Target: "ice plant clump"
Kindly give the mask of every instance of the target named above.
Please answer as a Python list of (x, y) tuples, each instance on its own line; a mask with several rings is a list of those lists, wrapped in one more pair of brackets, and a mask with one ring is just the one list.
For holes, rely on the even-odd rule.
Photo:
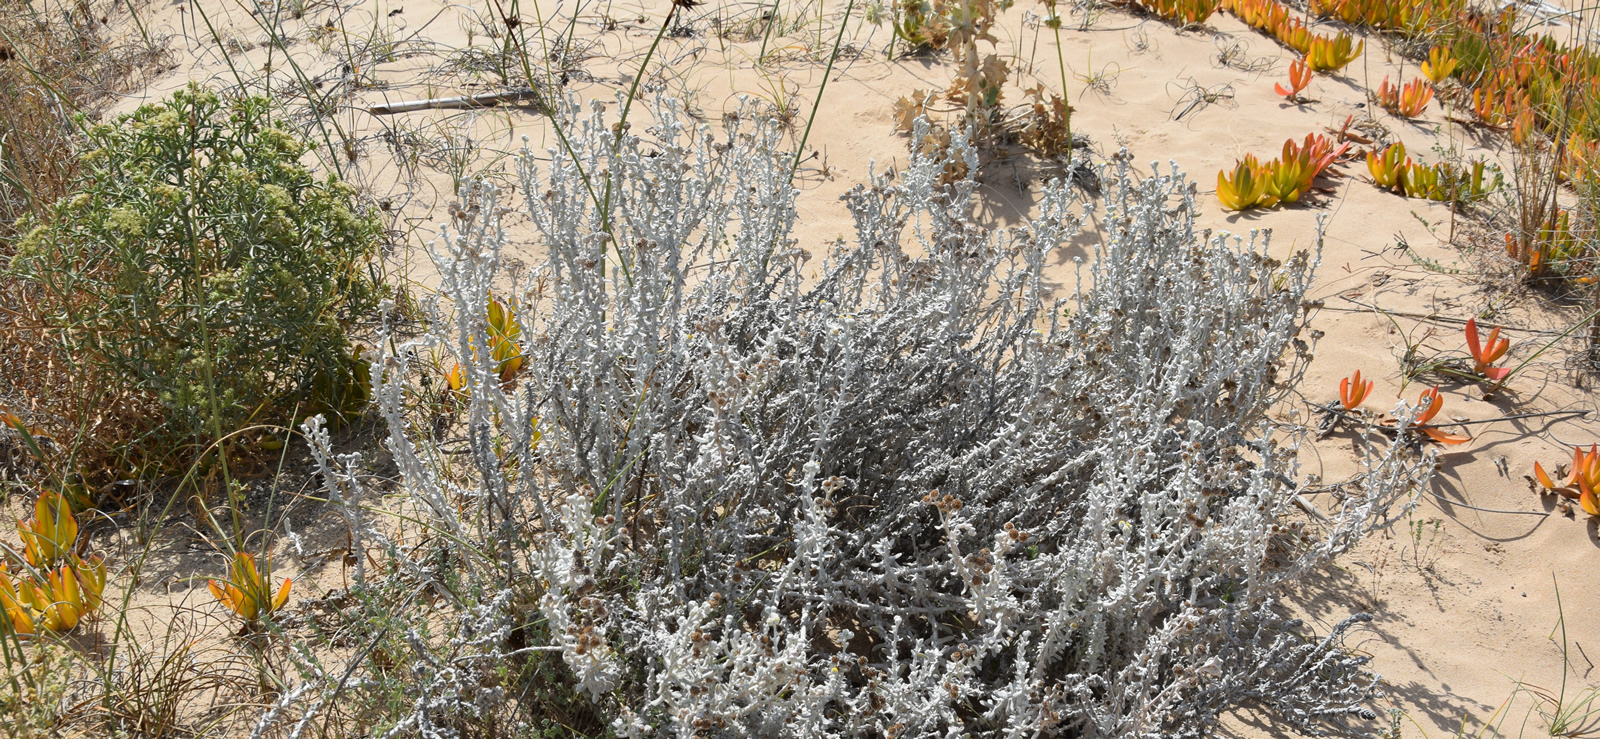
[(1403, 143), (1396, 142), (1383, 150), (1381, 154), (1375, 151), (1369, 151), (1366, 158), (1368, 168), (1375, 184), (1384, 189), (1393, 189), (1398, 187), (1406, 167), (1410, 162)]
[(286, 603), (292, 586), (292, 580), (286, 578), (275, 594), (271, 589), (271, 575), (270, 560), (264, 568), (258, 568), (252, 554), (241, 552), (233, 557), (229, 569), (229, 578), (223, 582), (211, 579), (206, 582), (212, 595), (247, 623), (253, 623), (269, 616)]
[[(424, 336), (380, 342), (373, 382), (401, 492), (432, 536), (397, 560), (419, 582), (450, 582), (436, 608), (382, 614), (411, 648), (420, 678), (409, 684), (393, 731), (433, 737), (516, 711), (516, 692), (486, 682), (487, 668), (537, 653), (599, 722), (620, 736), (1199, 736), (1213, 730), (1221, 713), (1248, 702), (1306, 730), (1365, 718), (1376, 679), (1341, 639), (1367, 617), (1357, 614), (1319, 635), (1275, 606), (1297, 579), (1400, 515), (1426, 476), (1429, 455), (1401, 442), (1377, 445), (1325, 525), (1298, 518), (1295, 452), (1306, 431), (1271, 422), (1312, 356), (1305, 301), (1318, 255), (1195, 230), (1197, 187), (1175, 168), (1133, 169), (1125, 152), (1101, 169), (1102, 199), (1085, 204), (1068, 182), (1042, 188), (1036, 218), (995, 230), (975, 217), (977, 156), (959, 130), (939, 156), (914, 150), (904, 171), (878, 172), (843, 197), (855, 221), (851, 237), (802, 247), (792, 236), (797, 214), (784, 126), (750, 105), (723, 118), (723, 132), (693, 122), (673, 100), (638, 109), (633, 130), (563, 105), (569, 145), (519, 157), (520, 194), (547, 257), (516, 293), (497, 281), (504, 242), (498, 189), (471, 183), (432, 249), (442, 278)], [(456, 414), (466, 443), (444, 454), (425, 419), (417, 366), (442, 352), (459, 361), (465, 398)], [(524, 317), (524, 369), (515, 385), (500, 382), (493, 357), (471, 351), (496, 284)], [(315, 716), (319, 697), (365, 689), (366, 664), (305, 670), (256, 727), (263, 735), (281, 715)], [(1090, 213), (1104, 228), (1075, 298), (1053, 293), (1043, 273)]]
[(17, 634), (34, 634), (40, 630), (60, 633), (72, 630), (81, 619), (95, 612), (101, 606), (106, 579), (106, 566), (98, 556), (87, 560), (74, 556), (70, 562), (36, 571), (43, 576), (42, 580), (24, 573), (14, 581), (5, 565), (0, 562), (0, 606), (11, 629)]
[(13, 581), (7, 562), (0, 562), (0, 608), (6, 616), (5, 623), (17, 634), (35, 634), (39, 629), (58, 633), (72, 630), (81, 619), (100, 608), (107, 577), (105, 563), (98, 556), (85, 559), (76, 553), (78, 526), (65, 495), (45, 490), (35, 502), (33, 519), (18, 522), (18, 532), (23, 544), (24, 568)]
[(1401, 87), (1394, 86), (1386, 75), (1375, 94), (1376, 100), (1381, 107), (1393, 114), (1407, 118), (1416, 118), (1425, 111), (1427, 103), (1432, 100), (1434, 93), (1432, 88), (1424, 83), (1422, 79), (1414, 79)]
[[(516, 342), (521, 336), (521, 330), (514, 309), (498, 298), (490, 296), (488, 304), (484, 335), (472, 343), (472, 356), (477, 357), (477, 347), (480, 343), (489, 347), (489, 356), (494, 360), (494, 372), (502, 382), (509, 382), (520, 370), (524, 362), (524, 356), (521, 348)], [(445, 377), (448, 388), (457, 399), (465, 397), (465, 374), (460, 363), (456, 363)]]
[(1429, 59), (1421, 63), (1421, 72), (1435, 85), (1440, 84), (1452, 74), (1458, 65), (1458, 60), (1452, 56), (1449, 48), (1444, 46), (1430, 48)]
[(1225, 209), (1238, 211), (1253, 207), (1260, 203), (1265, 195), (1270, 178), (1253, 155), (1246, 155), (1236, 166), (1231, 178), (1225, 171), (1218, 171), (1217, 195)]
[(66, 497), (56, 492), (47, 490), (40, 494), (36, 500), (34, 517), (26, 521), (18, 520), (18, 533), (24, 544), (24, 556), (30, 566), (38, 568), (51, 567), (69, 556), (76, 541), (78, 526)]
[(1586, 454), (1581, 447), (1575, 447), (1570, 475), (1561, 485), (1557, 485), (1539, 463), (1535, 461), (1534, 468), (1536, 479), (1545, 489), (1579, 501), (1580, 507), (1591, 516), (1600, 517), (1600, 446), (1593, 445)]
[(1319, 36), (1312, 37), (1308, 49), (1304, 52), (1306, 59), (1314, 71), (1325, 72), (1338, 71), (1360, 56), (1364, 49), (1364, 40), (1352, 44), (1353, 38), (1348, 33), (1341, 31), (1335, 37)]

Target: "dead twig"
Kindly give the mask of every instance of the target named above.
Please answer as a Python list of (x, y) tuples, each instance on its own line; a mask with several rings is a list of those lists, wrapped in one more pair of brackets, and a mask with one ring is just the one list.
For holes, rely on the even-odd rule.
[(468, 109), (488, 107), (511, 103), (531, 102), (536, 104), (532, 106), (543, 113), (542, 97), (536, 89), (520, 90), (473, 95), (446, 97), (372, 105), (366, 111), (373, 115), (388, 115), (430, 109)]

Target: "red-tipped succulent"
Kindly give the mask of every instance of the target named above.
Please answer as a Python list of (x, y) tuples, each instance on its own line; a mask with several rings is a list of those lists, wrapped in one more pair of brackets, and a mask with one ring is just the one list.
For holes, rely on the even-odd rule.
[(1557, 485), (1539, 463), (1535, 461), (1534, 468), (1535, 476), (1540, 484), (1549, 491), (1561, 494), (1565, 497), (1577, 499), (1581, 508), (1591, 516), (1600, 517), (1600, 473), (1600, 445), (1592, 445), (1587, 453), (1580, 447), (1575, 447), (1570, 475), (1562, 484)]
[(1289, 80), (1290, 86), (1286, 88), (1282, 83), (1275, 84), (1275, 89), (1278, 94), (1292, 101), (1298, 102), (1300, 98), (1300, 93), (1308, 87), (1312, 77), (1312, 70), (1303, 60), (1297, 59), (1289, 66)]
[(1340, 399), (1343, 409), (1347, 411), (1354, 410), (1369, 396), (1375, 383), (1370, 380), (1363, 381), (1359, 368), (1350, 376), (1342, 379), (1340, 385)]
[(1502, 381), (1513, 371), (1509, 368), (1490, 366), (1506, 354), (1510, 346), (1510, 340), (1499, 338), (1500, 328), (1496, 327), (1491, 330), (1486, 341), (1481, 341), (1475, 318), (1467, 320), (1465, 334), (1469, 350), (1474, 360), (1474, 372), (1494, 381)]
[[(1424, 426), (1436, 416), (1443, 406), (1443, 399), (1436, 387), (1424, 390), (1419, 398), (1419, 404), (1425, 408), (1413, 423), (1416, 427)], [(1454, 445), (1465, 443), (1471, 440), (1471, 437), (1450, 435), (1437, 428), (1416, 428), (1441, 444)]]

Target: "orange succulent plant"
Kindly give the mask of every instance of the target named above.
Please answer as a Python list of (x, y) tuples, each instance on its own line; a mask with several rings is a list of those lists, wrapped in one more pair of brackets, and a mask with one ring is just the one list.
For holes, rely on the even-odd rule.
[(1360, 56), (1364, 49), (1364, 40), (1353, 44), (1353, 39), (1347, 32), (1341, 32), (1335, 37), (1313, 36), (1305, 55), (1309, 64), (1315, 71), (1336, 71), (1343, 68)]
[(1449, 47), (1438, 46), (1431, 49), (1429, 55), (1429, 59), (1421, 63), (1421, 71), (1433, 84), (1437, 85), (1441, 83), (1451, 75), (1458, 65), (1458, 60), (1452, 57)]
[(1437, 168), (1413, 162), (1408, 159), (1402, 167), (1399, 177), (1399, 188), (1406, 197), (1428, 199), (1440, 201), (1446, 200), (1449, 194), (1441, 182), (1440, 173)]
[(1311, 162), (1313, 173), (1313, 177), (1320, 174), (1347, 153), (1351, 147), (1351, 143), (1345, 142), (1335, 149), (1332, 140), (1320, 134), (1312, 133), (1307, 135), (1303, 144), (1297, 146), (1292, 139), (1286, 141), (1284, 149), (1286, 159), (1294, 152), (1304, 151)]
[(1310, 50), (1314, 34), (1297, 18), (1290, 17), (1274, 26), (1271, 31), (1281, 43), (1300, 54), (1305, 56)]
[(1586, 454), (1581, 446), (1575, 448), (1569, 478), (1558, 486), (1538, 462), (1534, 463), (1534, 472), (1539, 483), (1548, 490), (1579, 501), (1580, 507), (1591, 516), (1600, 517), (1600, 487), (1600, 445), (1593, 445)]
[(1406, 166), (1409, 162), (1403, 143), (1397, 142), (1388, 147), (1380, 154), (1374, 150), (1367, 153), (1367, 166), (1375, 184), (1384, 189), (1395, 189), (1399, 184)]
[(1273, 0), (1228, 0), (1222, 5), (1247, 25), (1257, 29), (1270, 31), (1288, 21), (1291, 17), (1287, 7)]
[(253, 556), (242, 551), (234, 557), (229, 568), (229, 578), (225, 583), (208, 579), (208, 588), (215, 597), (246, 622), (255, 622), (281, 608), (287, 601), (292, 585), (292, 579), (286, 579), (275, 593), (271, 593), (271, 572), (269, 559), (264, 568), (258, 568)]
[(35, 567), (50, 567), (69, 556), (76, 540), (78, 527), (66, 497), (57, 492), (47, 490), (39, 495), (34, 506), (35, 514), (32, 519), (18, 522), (19, 535), (23, 541), (25, 558), (29, 565)]
[(1310, 11), (1319, 16), (1337, 18), (1349, 24), (1363, 23), (1380, 28), (1406, 29), (1426, 24), (1436, 13), (1436, 3), (1423, 0), (1313, 0), (1309, 4)]
[(105, 564), (98, 556), (86, 560), (76, 554), (78, 527), (67, 497), (58, 492), (46, 490), (35, 501), (33, 518), (18, 522), (18, 534), (22, 540), (23, 558), (28, 566), (14, 578), (4, 562), (0, 562), (0, 608), (11, 631), (20, 634), (33, 634), (40, 630), (55, 632), (69, 631), (101, 605), (107, 577)]
[(1465, 336), (1469, 351), (1474, 361), (1474, 372), (1496, 382), (1502, 381), (1513, 371), (1509, 368), (1490, 366), (1506, 354), (1510, 346), (1510, 340), (1499, 338), (1500, 328), (1496, 327), (1491, 330), (1486, 340), (1480, 342), (1479, 331), (1474, 317), (1466, 323)]
[(1262, 167), (1253, 155), (1248, 155), (1237, 164), (1231, 177), (1225, 171), (1219, 171), (1217, 193), (1224, 208), (1237, 211), (1246, 209), (1260, 204), (1266, 192), (1267, 180)]
[(1433, 97), (1433, 90), (1420, 79), (1414, 79), (1401, 87), (1393, 86), (1386, 75), (1375, 94), (1378, 104), (1392, 114), (1407, 118), (1416, 118), (1422, 114)]
[[(487, 308), (487, 335), (490, 357), (495, 363), (495, 371), (502, 382), (509, 382), (521, 369), (525, 361), (525, 356), (517, 342), (521, 335), (521, 329), (516, 320), (516, 308), (491, 295)], [(466, 378), (464, 369), (457, 362), (446, 375), (445, 380), (451, 392), (458, 398), (466, 397)], [(473, 345), (473, 356), (477, 357), (477, 346)]]
[(1312, 77), (1312, 71), (1303, 60), (1296, 59), (1289, 67), (1289, 80), (1290, 86), (1286, 88), (1282, 83), (1275, 84), (1275, 89), (1278, 94), (1292, 101), (1300, 101), (1300, 93), (1308, 87)]
[[(1437, 388), (1429, 388), (1424, 390), (1419, 398), (1419, 403), (1424, 409), (1416, 418), (1413, 423), (1413, 427), (1421, 427), (1426, 425), (1436, 416), (1443, 406), (1443, 399)], [(1455, 445), (1469, 442), (1471, 437), (1450, 435), (1437, 428), (1416, 428), (1441, 444)]]
[(1219, 171), (1217, 195), (1227, 210), (1242, 210), (1252, 207), (1270, 208), (1281, 203), (1296, 203), (1311, 187), (1318, 176), (1348, 151), (1348, 143), (1335, 148), (1330, 140), (1316, 133), (1307, 135), (1302, 145), (1291, 138), (1286, 141), (1280, 158), (1262, 164), (1254, 155), (1247, 155), (1237, 163), (1231, 175), (1227, 170)]
[(101, 606), (106, 579), (106, 567), (98, 557), (89, 560), (73, 557), (73, 561), (42, 570), (43, 582), (23, 574), (14, 582), (4, 564), (0, 562), (0, 608), (14, 633), (31, 635), (41, 630), (59, 633), (69, 631)]
[(496, 362), (496, 370), (503, 381), (507, 381), (519, 371), (524, 362), (521, 349), (515, 342), (521, 335), (521, 329), (515, 319), (515, 309), (496, 298), (491, 297), (488, 309), (488, 330), (491, 347), (491, 356)]
[(1286, 146), (1285, 155), (1281, 158), (1268, 163), (1263, 169), (1266, 175), (1266, 184), (1263, 204), (1270, 207), (1279, 203), (1290, 203), (1297, 202), (1310, 186), (1315, 174), (1307, 152), (1296, 150), (1292, 153)]
[(1201, 24), (1211, 16), (1218, 8), (1220, 0), (1134, 0), (1135, 4), (1147, 11), (1169, 22), (1176, 23), (1186, 26)]
[(1342, 379), (1340, 385), (1340, 399), (1342, 407), (1347, 411), (1356, 409), (1370, 394), (1374, 386), (1374, 382), (1370, 380), (1363, 381), (1361, 372), (1358, 368), (1351, 376)]

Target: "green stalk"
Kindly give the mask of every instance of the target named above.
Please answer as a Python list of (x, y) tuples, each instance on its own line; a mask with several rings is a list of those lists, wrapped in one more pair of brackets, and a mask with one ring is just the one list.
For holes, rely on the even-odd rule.
[(1058, 63), (1062, 86), (1062, 94), (1066, 108), (1067, 146), (1068, 168), (1071, 169), (1071, 163), (1073, 147), (1072, 120), (1072, 109), (1068, 102), (1067, 81), (1064, 59), (1064, 52), (1060, 34), (1061, 20), (1055, 9), (1055, 5), (1053, 1), (1050, 6), (1052, 28), (1056, 42)]
[[(258, 0), (256, 7), (258, 12), (250, 14), (260, 28), (266, 32), (271, 40), (269, 45), (266, 65), (267, 69), (263, 93), (270, 97), (270, 72), (274, 53), (283, 43), (281, 36), (277, 32), (280, 26), (278, 10), (274, 10), (271, 26), (267, 24), (266, 15)], [(321, 98), (325, 100), (327, 96), (319, 96), (315, 86), (285, 47), (284, 58), (302, 88), (308, 102)], [(313, 116), (328, 152), (328, 158), (338, 178), (343, 179), (344, 175), (338, 151), (333, 145), (323, 115)], [(339, 126), (337, 121), (332, 122), (342, 141), (349, 142), (351, 137)], [(282, 8), (280, 3), (274, 8)], [(224, 54), (226, 50), (220, 49)]]
[(1574, 332), (1574, 331), (1600, 316), (1600, 309), (1591, 312), (1541, 347), (1535, 352), (1516, 366), (1500, 380), (1496, 384), (1489, 392), (1490, 395), (1497, 394), (1511, 377), (1515, 376), (1526, 366), (1554, 345)]
[[(649, 48), (631, 85), (617, 124), (612, 153), (615, 154), (618, 149), (626, 128), (627, 119), (632, 105), (636, 98), (639, 88), (648, 66), (680, 6), (675, 1), (671, 6)], [(608, 182), (606, 197), (607, 206), (610, 201), (610, 185)], [(609, 210), (602, 214), (603, 218), (609, 218)]]
[[(583, 169), (582, 163), (566, 135), (564, 127), (553, 103), (548, 99), (545, 103), (554, 130), (559, 140), (571, 159), (592, 201), (597, 208), (601, 208), (601, 202), (594, 189), (588, 173)], [(524, 70), (530, 86), (534, 78), (527, 52), (526, 33), (522, 31), (522, 42), (519, 46), (519, 54)], [(546, 23), (538, 3), (534, 3), (534, 10), (539, 26), (539, 31), (542, 48), (548, 50), (549, 42), (545, 34)], [(555, 78), (548, 64), (544, 65), (546, 84), (546, 98), (552, 98), (556, 89)], [(513, 12), (520, 14), (520, 0), (512, 0)], [(518, 29), (525, 29), (527, 24), (521, 24)]]
[[(673, 2), (647, 52), (631, 85), (618, 121), (612, 149), (612, 157), (618, 151), (627, 126), (627, 119), (649, 64), (666, 32), (674, 19), (680, 6), (677, 2)], [(612, 230), (610, 209), (615, 178), (607, 178), (600, 215), (602, 230), (609, 236)], [(631, 276), (629, 272), (626, 259), (620, 249), (613, 246), (625, 278), (632, 284)]]
[(798, 168), (807, 141), (829, 79), (837, 57), (839, 49), (855, 4), (855, 0), (849, 0), (849, 2), (826, 67), (824, 77), (821, 83), (805, 128), (796, 151), (794, 159), (791, 165), (791, 183)]
[(766, 55), (768, 44), (773, 28), (778, 21), (779, 0), (774, 0), (763, 36), (762, 44), (757, 59), (758, 64), (764, 62)]

